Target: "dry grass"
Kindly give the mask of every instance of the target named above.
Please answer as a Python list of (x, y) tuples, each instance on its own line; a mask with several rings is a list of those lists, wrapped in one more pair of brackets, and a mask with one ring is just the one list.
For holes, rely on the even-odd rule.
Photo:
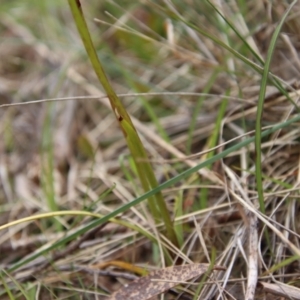
[[(262, 139), (262, 172), (266, 215), (260, 214), (255, 179), (255, 144), (244, 147), (163, 191), (171, 213), (176, 217), (177, 232), (182, 242), (181, 249), (175, 248), (164, 239), (144, 204), (133, 207), (122, 215), (123, 224), (116, 220), (104, 224), (14, 270), (14, 266), (34, 253), (83, 227), (93, 217), (68, 215), (22, 223), (0, 231), (1, 299), (103, 299), (123, 284), (135, 278), (143, 269), (134, 269), (133, 265), (150, 270), (167, 266), (160, 247), (150, 241), (149, 236), (172, 249), (174, 263), (211, 262), (212, 252), (216, 252), (215, 264), (225, 266), (227, 271), (210, 275), (200, 293), (200, 299), (298, 299), (299, 273), (299, 197), (299, 124), (294, 124)], [(68, 7), (64, 1), (26, 1), (7, 1), (2, 4), (0, 23), (1, 42), (0, 51), (0, 225), (26, 217), (59, 210), (87, 211), (103, 215), (132, 200), (142, 193), (125, 141), (84, 52)], [(169, 1), (156, 1), (166, 12), (150, 1), (127, 1), (120, 7), (112, 2), (82, 1), (93, 39), (113, 85), (132, 117), (153, 164), (157, 178), (162, 183), (210, 157), (206, 150), (215, 146), (215, 154), (253, 134), (261, 76), (235, 56), (181, 22), (168, 19), (165, 14), (172, 8)], [(288, 5), (282, 0), (264, 4), (260, 1), (242, 1), (219, 7), (225, 17), (230, 20), (260, 57), (265, 59), (271, 35)], [(298, 105), (299, 49), (299, 3), (293, 9), (281, 33), (270, 69), (282, 82), (291, 99)], [(212, 34), (249, 59), (257, 62), (236, 35), (205, 1), (174, 1), (181, 16)], [(262, 127), (273, 126), (298, 115), (298, 109), (271, 84), (265, 98)], [(186, 285), (191, 293), (182, 293), (174, 288), (164, 299), (192, 299), (198, 286)], [(221, 118), (220, 126), (215, 126), (219, 114)], [(38, 103), (28, 103), (38, 99), (43, 100)], [(216, 134), (216, 143), (210, 138)]]

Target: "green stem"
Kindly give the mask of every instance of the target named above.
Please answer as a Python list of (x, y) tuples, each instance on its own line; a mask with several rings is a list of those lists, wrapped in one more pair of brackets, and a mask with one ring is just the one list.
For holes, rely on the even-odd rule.
[[(128, 113), (120, 100), (114, 91), (106, 76), (105, 72), (95, 50), (82, 10), (81, 5), (79, 0), (68, 0), (69, 5), (78, 30), (86, 50), (95, 72), (99, 80), (106, 92), (110, 102), (111, 106), (125, 137), (138, 171), (138, 174), (144, 190), (146, 192), (157, 187), (158, 183), (156, 179), (151, 165), (147, 160), (148, 158), (146, 152)], [(172, 221), (169, 214), (166, 204), (160, 191), (152, 197), (149, 197), (148, 203), (151, 213), (157, 223), (163, 220), (169, 240), (178, 247), (178, 243)]]

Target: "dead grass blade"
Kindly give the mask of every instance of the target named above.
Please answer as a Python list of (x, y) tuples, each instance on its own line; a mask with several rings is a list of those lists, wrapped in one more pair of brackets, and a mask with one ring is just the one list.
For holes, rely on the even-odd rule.
[(300, 289), (283, 283), (278, 283), (274, 284), (274, 283), (261, 282), (258, 284), (262, 285), (263, 288), (265, 292), (278, 296), (284, 297), (290, 299), (300, 300)]
[[(210, 265), (208, 264), (203, 264), (193, 264), (181, 266), (170, 267), (158, 270), (151, 272), (148, 276), (142, 277), (135, 281), (129, 284), (124, 286), (116, 292), (112, 294), (109, 300), (119, 300), (123, 299), (140, 300), (146, 300), (163, 293), (168, 290), (179, 284), (198, 276), (202, 275), (209, 269)], [(217, 270), (224, 270), (224, 268), (220, 266), (216, 266), (212, 269)]]

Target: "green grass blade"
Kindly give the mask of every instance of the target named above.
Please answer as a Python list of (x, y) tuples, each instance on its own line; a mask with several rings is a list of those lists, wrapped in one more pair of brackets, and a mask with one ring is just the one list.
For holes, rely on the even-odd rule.
[(3, 293), (3, 295), (5, 291), (10, 300), (15, 300), (15, 298), (12, 293), (10, 288), (9, 287), (6, 283), (4, 276), (5, 275), (7, 276), (7, 274), (5, 274), (0, 273), (0, 278), (2, 282), (4, 288)]
[[(213, 41), (216, 44), (225, 49), (254, 70), (259, 74), (263, 74), (264, 68), (262, 67), (258, 64), (252, 61), (246, 57), (230, 46), (225, 43), (221, 40), (215, 36), (193, 24), (193, 23), (187, 21), (183, 18), (176, 12), (171, 13), (167, 11), (162, 7), (160, 7), (161, 10), (166, 12), (165, 13), (169, 16), (168, 17), (177, 21), (181, 21), (182, 22), (197, 32)], [(273, 74), (269, 72), (268, 75), (269, 80), (274, 83), (274, 84), (287, 98), (293, 104), (297, 110), (298, 111), (299, 111), (299, 107), (298, 106), (291, 98), (282, 86), (279, 79)], [(292, 6), (294, 5), (293, 3)]]
[[(137, 170), (143, 186), (146, 192), (151, 189), (155, 189), (158, 185), (157, 181), (153, 172), (151, 165), (145, 159), (147, 160), (147, 156), (145, 152), (144, 148), (141, 143), (138, 143), (139, 137), (131, 131), (135, 130), (130, 126), (125, 119), (120, 121), (127, 134), (127, 144), (133, 156), (138, 159), (136, 163), (138, 167)], [(173, 225), (170, 218), (169, 212), (164, 201), (162, 194), (158, 193), (156, 196), (156, 200), (151, 196), (148, 201), (149, 206), (157, 222), (163, 220), (169, 239), (176, 245), (178, 245), (178, 243)], [(140, 161), (141, 158), (144, 161)], [(159, 211), (157, 208), (158, 205)]]
[[(222, 13), (218, 10), (219, 9), (208, 0), (208, 2), (212, 7), (218, 14), (228, 25), (241, 40), (246, 47), (257, 60), (258, 61), (259, 61), (261, 65), (264, 65), (265, 63), (260, 56), (256, 53), (245, 39), (236, 28), (232, 25), (230, 21), (224, 17)], [(292, 103), (297, 111), (299, 111), (299, 107), (298, 106), (290, 96), (289, 94), (278, 79), (279, 78), (274, 77), (272, 78), (269, 72), (268, 77), (270, 81), (282, 94), (286, 96), (288, 100)]]
[[(129, 148), (131, 152), (136, 165), (140, 180), (144, 190), (146, 192), (158, 186), (153, 170), (149, 162), (147, 162), (147, 154), (132, 122), (131, 119), (122, 103), (114, 91), (107, 78), (104, 70), (96, 52), (82, 11), (80, 1), (78, 0), (68, 0), (69, 5), (75, 22), (80, 35), (95, 72), (97, 76), (108, 96), (111, 106), (126, 139)], [(148, 203), (151, 213), (157, 223), (163, 220), (167, 234), (167, 236), (174, 245), (178, 245), (174, 228), (165, 202), (161, 193), (157, 193), (153, 197), (149, 197)]]
[(201, 292), (205, 284), (205, 282), (207, 279), (211, 274), (215, 265), (217, 252), (215, 247), (212, 247), (211, 252), (211, 256), (210, 263), (208, 269), (202, 277), (202, 278), (198, 286), (194, 296), (193, 299), (194, 300), (195, 300), (199, 299), (199, 295)]
[[(145, 83), (135, 74), (129, 70), (128, 70), (122, 66), (121, 62), (118, 61), (118, 59), (114, 58), (114, 62), (115, 60), (117, 64), (118, 62), (119, 69), (122, 73), (126, 81), (132, 90), (136, 92), (137, 93), (145, 93), (150, 91), (152, 87)], [(170, 140), (167, 133), (161, 124), (159, 119), (153, 108), (145, 98), (145, 97), (141, 95), (137, 97), (138, 100), (142, 105), (145, 110), (145, 111), (150, 118), (152, 123), (154, 124), (158, 133), (164, 140), (169, 142)]]
[[(8, 272), (11, 272), (15, 270), (36, 258), (49, 252), (67, 243), (75, 239), (79, 236), (92, 229), (97, 226), (98, 226), (123, 213), (132, 207), (138, 204), (166, 188), (170, 187), (181, 180), (188, 177), (202, 168), (206, 167), (219, 160), (227, 156), (227, 155), (244, 147), (247, 146), (255, 141), (255, 137), (251, 137), (246, 139), (235, 145), (230, 147), (222, 152), (217, 154), (216, 155), (181, 173), (175, 177), (167, 181), (162, 184), (139, 197), (124, 205), (118, 208), (114, 211), (108, 214), (102, 218), (92, 221), (83, 228), (59, 241), (55, 243), (50, 246), (45, 248), (39, 252), (34, 254), (28, 258), (20, 261), (8, 269)], [(265, 137), (270, 135), (278, 130), (285, 128), (293, 124), (293, 123), (300, 122), (300, 115), (299, 115), (289, 120), (275, 125), (271, 128), (262, 132), (261, 137)]]
[[(53, 104), (49, 104), (51, 105), (47, 105), (47, 113), (44, 124), (43, 129), (41, 150), (42, 170), (41, 183), (42, 183), (44, 195), (47, 203), (48, 209), (51, 211), (58, 211), (59, 209), (55, 193), (54, 182), (55, 182), (54, 177), (54, 157), (53, 140), (53, 136), (51, 120), (51, 116), (53, 108)], [(57, 231), (62, 231), (62, 225), (57, 219), (53, 219)]]
[(265, 214), (265, 207), (263, 191), (262, 175), (261, 156), (261, 125), (264, 103), (265, 95), (266, 91), (270, 66), (275, 47), (280, 31), (289, 13), (294, 5), (296, 4), (297, 0), (295, 0), (290, 6), (287, 10), (276, 28), (271, 39), (263, 72), (257, 108), (256, 120), (255, 133), (255, 139), (256, 161), (256, 181), (259, 203), (261, 212)]
[[(11, 281), (19, 291), (21, 295), (25, 298), (22, 299), (31, 300), (28, 294), (23, 287), (15, 278), (11, 276), (7, 273), (4, 271), (2, 275), (1, 273), (0, 276), (1, 277), (5, 287), (9, 288), (5, 282), (3, 276), (3, 274), (10, 278)], [(11, 299), (17, 299), (12, 296), (12, 298), (10, 297)], [(10, 296), (10, 294), (8, 295)]]
[[(184, 214), (183, 209), (184, 204), (183, 201), (183, 190), (180, 190), (176, 198), (175, 199), (175, 218), (180, 217)], [(175, 224), (175, 230), (179, 244), (180, 248), (181, 248), (184, 243), (184, 232), (183, 225), (181, 222), (177, 222), (179, 223)]]
[[(207, 148), (209, 149), (214, 148), (217, 144), (217, 142), (219, 134), (221, 128), (221, 124), (224, 116), (225, 115), (228, 102), (229, 101), (225, 98), (221, 103), (215, 124), (215, 128), (212, 133), (212, 134), (209, 139)], [(200, 192), (200, 208), (203, 209), (207, 208), (208, 198), (208, 189), (206, 188), (202, 188)], [(210, 158), (214, 155), (214, 151), (207, 153), (206, 158)], [(229, 89), (226, 93), (226, 96), (230, 95), (229, 94)], [(208, 166), (209, 169), (211, 169), (211, 166)]]
[[(187, 154), (191, 154), (191, 151), (193, 139), (193, 133), (195, 129), (197, 121), (197, 118), (199, 115), (205, 96), (201, 96), (197, 101), (193, 110), (193, 112), (191, 122), (188, 130), (187, 149)], [(216, 69), (211, 76), (205, 86), (202, 92), (206, 94), (209, 93), (218, 76), (221, 70), (217, 69)]]

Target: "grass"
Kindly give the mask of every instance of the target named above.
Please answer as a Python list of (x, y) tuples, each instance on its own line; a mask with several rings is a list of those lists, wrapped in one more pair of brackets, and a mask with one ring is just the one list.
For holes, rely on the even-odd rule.
[[(298, 3), (289, 5), (283, 0), (264, 6), (259, 2), (240, 1), (220, 6), (208, 1), (195, 2), (175, 1), (140, 2), (127, 1), (120, 7), (117, 3), (90, 1), (82, 4), (83, 15), (72, 0), (63, 4), (59, 1), (31, 1), (25, 3), (17, 1), (1, 4), (0, 30), (2, 34), (0, 72), (0, 130), (2, 138), (0, 145), (1, 182), (0, 197), (0, 291), (1, 299), (91, 299), (105, 299), (124, 284), (140, 275), (172, 265), (210, 263), (207, 273), (192, 284), (182, 284), (163, 295), (164, 299), (275, 299), (283, 296), (287, 298), (298, 288), (299, 252), (298, 234), (299, 130), (298, 86), (296, 80), (300, 66), (297, 54)], [(213, 271), (214, 264), (224, 266), (226, 271)], [(277, 287), (284, 289), (283, 295), (278, 292)]]

